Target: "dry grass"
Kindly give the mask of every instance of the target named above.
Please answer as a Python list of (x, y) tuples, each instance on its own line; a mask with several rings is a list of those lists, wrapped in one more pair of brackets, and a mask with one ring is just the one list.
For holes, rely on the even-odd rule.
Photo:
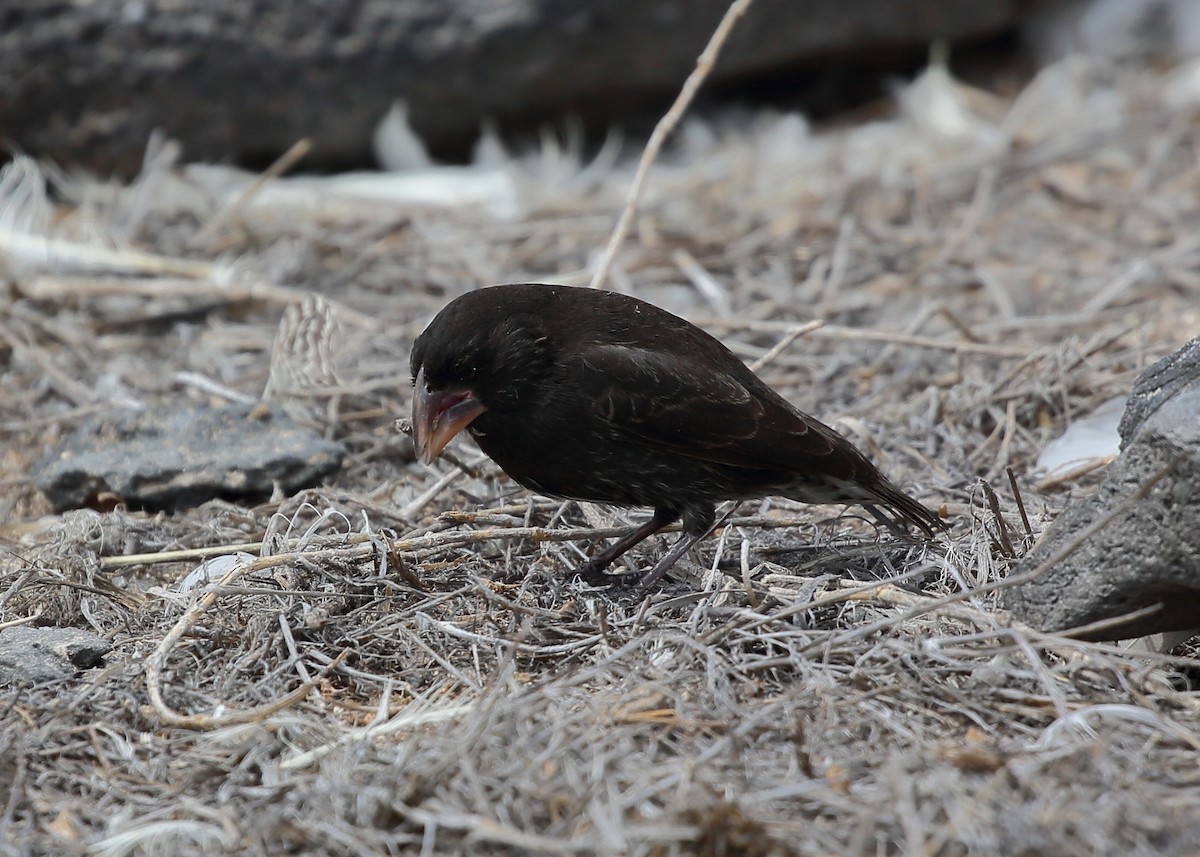
[[(1006, 472), (1014, 470), (1034, 534), (1093, 477), (1039, 490), (1030, 469), (1040, 447), (1075, 416), (1126, 390), (1138, 372), (1200, 329), (1200, 172), (1196, 115), (1165, 106), (1158, 73), (1068, 63), (1049, 70), (1012, 100), (942, 87), (970, 107), (956, 126), (911, 88), (904, 117), (812, 136), (795, 119), (761, 116), (734, 128), (690, 127), (647, 185), (644, 209), (608, 280), (708, 326), (792, 400), (850, 433), (900, 483), (947, 512), (954, 529), (933, 548), (889, 542), (851, 513), (774, 502), (743, 508), (671, 585), (647, 597), (589, 589), (570, 575), (596, 526), (611, 534), (637, 516), (528, 497), (466, 446), (435, 472), (412, 463), (410, 443), (392, 424), (408, 407), (407, 353), (413, 337), (446, 299), (486, 282), (586, 282), (627, 190), (631, 165), (585, 167), (555, 147), (501, 168), (521, 205), (506, 218), (481, 205), (442, 208), (315, 193), (306, 209), (273, 195), (274, 181), (242, 194), (211, 171), (172, 170), (170, 146), (156, 149), (135, 186), (109, 189), (60, 177), (53, 204), (27, 165), (9, 168), (0, 216), (2, 390), (0, 394), (0, 620), (91, 627), (114, 642), (108, 666), (62, 686), (4, 689), (0, 725), (0, 849), (14, 853), (647, 854), (1184, 854), (1200, 837), (1200, 719), (1191, 657), (1148, 656), (1018, 628), (994, 604), (1004, 577), (1029, 542)], [(271, 377), (271, 394), (353, 451), (334, 484), (251, 507), (217, 502), (173, 516), (80, 512), (50, 518), (26, 477), (33, 462), (86, 415), (114, 404), (168, 409), (178, 400), (260, 396)], [(183, 579), (207, 557), (211, 577)]]

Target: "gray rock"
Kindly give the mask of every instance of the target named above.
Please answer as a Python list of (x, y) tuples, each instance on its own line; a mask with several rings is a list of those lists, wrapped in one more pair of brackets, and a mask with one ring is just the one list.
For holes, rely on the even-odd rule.
[(73, 628), (15, 626), (0, 631), (0, 686), (16, 682), (36, 684), (71, 677), (80, 671), (99, 665), (111, 648), (107, 641), (93, 633)]
[[(678, 91), (730, 0), (366, 0), (176, 0), (172, 2), (0, 0), (0, 135), (28, 153), (106, 171), (137, 172), (150, 132), (159, 128), (182, 142), (189, 160), (269, 159), (305, 136), (316, 144), (307, 164), (332, 165), (367, 160), (372, 130), (396, 99), (406, 100), (414, 129), (430, 143), (464, 150), (487, 117), (527, 127), (571, 113), (609, 124), (638, 109), (655, 108)], [(835, 57), (844, 69), (876, 64), (891, 51), (923, 52), (932, 39), (994, 35), (1044, 0), (758, 0), (737, 27), (711, 78), (714, 83), (772, 69), (809, 65), (805, 86)]]
[[(1122, 423), (1124, 448), (1095, 494), (1068, 507), (1014, 572), (1014, 577), (1037, 574), (1006, 591), (1006, 606), (1022, 621), (1045, 630), (1066, 630), (1150, 608), (1155, 611), (1136, 620), (1089, 634), (1093, 639), (1117, 639), (1200, 628), (1200, 371), (1200, 349), (1194, 341), (1171, 357), (1154, 365), (1139, 379)], [(1050, 562), (1087, 528), (1111, 515), (1111, 519), (1063, 559)], [(1144, 485), (1168, 467), (1169, 471), (1142, 497), (1130, 501)]]
[(274, 409), (261, 405), (234, 405), (218, 408), (187, 406), (135, 413), (119, 412), (94, 417), (80, 427), (63, 448), (40, 462), (33, 474), (36, 485), (58, 510), (92, 505), (100, 494), (112, 494), (133, 508), (173, 510), (197, 505), (213, 498), (266, 498), (277, 482), (288, 493), (310, 486), (339, 469), (345, 452), (339, 443), (328, 441)]
[(1186, 344), (1180, 349), (1153, 364), (1138, 377), (1133, 386), (1130, 397), (1118, 428), (1123, 448), (1132, 442), (1146, 420), (1165, 402), (1181, 390), (1192, 385), (1200, 384), (1200, 336)]

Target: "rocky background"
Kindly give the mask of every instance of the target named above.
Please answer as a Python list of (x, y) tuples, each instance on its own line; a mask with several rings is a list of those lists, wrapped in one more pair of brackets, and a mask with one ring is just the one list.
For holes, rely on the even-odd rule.
[[(598, 130), (629, 123), (641, 128), (671, 101), (728, 5), (724, 0), (604, 0), (582, 4), (560, 0), (350, 0), (346, 2), (170, 2), (111, 0), (73, 4), (49, 0), (10, 0), (0, 5), (0, 135), (30, 154), (128, 176), (138, 172), (147, 139), (157, 129), (181, 143), (188, 160), (268, 162), (303, 137), (314, 142), (310, 165), (323, 169), (368, 163), (374, 129), (395, 101), (406, 103), (412, 127), (435, 153), (462, 160), (486, 121), (534, 137), (542, 125), (570, 114)], [(757, 0), (737, 27), (711, 78), (712, 86), (733, 96), (763, 88), (830, 109), (852, 98), (878, 97), (880, 80), (895, 69), (917, 69), (935, 38), (971, 44), (1013, 32), (1024, 16), (1044, 2), (949, 0), (828, 0), (798, 4), (782, 0)]]

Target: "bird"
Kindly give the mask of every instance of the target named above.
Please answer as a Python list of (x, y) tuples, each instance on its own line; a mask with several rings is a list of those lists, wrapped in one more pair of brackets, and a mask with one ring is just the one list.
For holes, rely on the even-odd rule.
[[(643, 300), (615, 292), (584, 287), (521, 283), (483, 287), (464, 293), (445, 304), (414, 342), (411, 353), (413, 441), (417, 456), (428, 465), (464, 429), (506, 474), (525, 488), (549, 496), (626, 507), (651, 507), (651, 518), (586, 561), (577, 571), (591, 584), (636, 581), (644, 590), (653, 587), (685, 552), (715, 529), (717, 503), (777, 496), (812, 504), (857, 504), (894, 533), (907, 534), (915, 527), (927, 540), (946, 527), (938, 515), (896, 487), (843, 435), (797, 408), (757, 376), (719, 340), (684, 319)], [(640, 542), (680, 519), (684, 535), (646, 574), (608, 574), (605, 569)]]

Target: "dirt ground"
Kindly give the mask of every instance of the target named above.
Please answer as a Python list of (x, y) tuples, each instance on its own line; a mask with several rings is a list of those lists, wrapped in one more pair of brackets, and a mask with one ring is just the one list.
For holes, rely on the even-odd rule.
[[(476, 166), (423, 177), (442, 201), (414, 201), (413, 180), (269, 180), (179, 163), (171, 143), (155, 142), (137, 183), (114, 187), (14, 161), (0, 186), (0, 622), (88, 628), (113, 644), (103, 666), (46, 686), (0, 688), (0, 851), (15, 854), (130, 854), (1163, 855), (1194, 853), (1200, 838), (1200, 707), (1192, 649), (1153, 656), (1018, 627), (997, 606), (1005, 575), (1056, 514), (1099, 476), (1043, 481), (1034, 466), (1041, 447), (1200, 330), (1200, 95), (1182, 70), (1104, 66), (1068, 59), (1008, 92), (968, 90), (933, 70), (870, 118), (818, 131), (793, 116), (760, 113), (687, 124), (653, 174), (634, 232), (618, 257), (609, 285), (679, 311), (718, 336), (795, 403), (850, 435), (895, 481), (944, 514), (952, 529), (931, 546), (900, 543), (848, 510), (771, 500), (747, 505), (652, 595), (591, 589), (571, 574), (585, 552), (641, 514), (529, 496), (465, 442), (454, 447), (461, 464), (418, 465), (395, 419), (408, 413), (410, 342), (447, 299), (485, 283), (535, 281), (584, 284), (621, 208), (637, 152), (614, 145), (584, 162), (567, 134), (517, 158), (494, 151)], [(264, 395), (349, 449), (342, 471), (325, 485), (254, 504), (219, 500), (168, 515), (114, 508), (53, 514), (29, 480), (33, 465), (84, 419), (112, 408), (160, 409)], [(666, 543), (652, 540), (634, 556), (645, 568)], [(213, 581), (183, 580), (209, 556)]]

